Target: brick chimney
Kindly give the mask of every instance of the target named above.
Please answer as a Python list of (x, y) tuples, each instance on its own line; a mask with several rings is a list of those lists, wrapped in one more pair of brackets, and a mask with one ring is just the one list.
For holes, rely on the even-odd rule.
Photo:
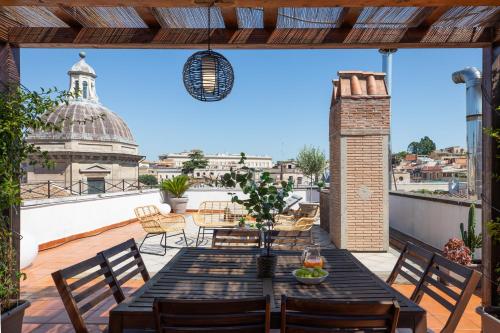
[(388, 170), (389, 166), (388, 145), (390, 126), (390, 97), (387, 92), (383, 73), (356, 71), (338, 71), (339, 79), (333, 82), (334, 86), (330, 114), (330, 236), (336, 247), (357, 251), (387, 251), (389, 242), (388, 193), (389, 187)]

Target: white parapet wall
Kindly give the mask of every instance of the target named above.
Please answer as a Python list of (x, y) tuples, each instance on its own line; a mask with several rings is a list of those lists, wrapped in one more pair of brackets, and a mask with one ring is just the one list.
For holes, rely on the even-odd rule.
[[(21, 248), (22, 266), (25, 267), (29, 265), (37, 254), (39, 245), (67, 239), (76, 235), (80, 235), (111, 226), (135, 218), (134, 208), (147, 205), (157, 205), (161, 211), (166, 213), (170, 212), (170, 206), (163, 202), (160, 191), (156, 190), (149, 190), (111, 193), (96, 195), (77, 196), (25, 201), (21, 208), (21, 233), (23, 237)], [(227, 201), (231, 199), (228, 189), (208, 188), (190, 189), (186, 194), (189, 199), (187, 210), (196, 211), (202, 201)], [(307, 189), (298, 189), (293, 192), (305, 199), (309, 199), (312, 195), (306, 194)], [(313, 200), (319, 196), (317, 189), (313, 189)], [(242, 191), (232, 191), (242, 196)]]
[(473, 202), (476, 206), (476, 233), (481, 233), (481, 203), (474, 201), (459, 198), (445, 197), (394, 191), (390, 193), (390, 227), (419, 240), (438, 249), (442, 249), (446, 242), (453, 237), (461, 239), (460, 230), (460, 223), (464, 223), (466, 229), (467, 225), (469, 208)]

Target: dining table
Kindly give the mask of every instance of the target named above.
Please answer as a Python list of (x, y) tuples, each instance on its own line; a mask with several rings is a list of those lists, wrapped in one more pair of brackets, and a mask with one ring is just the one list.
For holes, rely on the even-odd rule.
[(109, 320), (109, 332), (118, 333), (130, 329), (155, 330), (155, 320), (152, 306), (155, 298), (181, 299), (233, 299), (269, 295), (271, 300), (271, 328), (280, 328), (280, 303), (282, 293), (290, 296), (329, 299), (339, 301), (372, 301), (397, 300), (400, 307), (399, 328), (410, 328), (416, 333), (427, 332), (426, 310), (387, 284), (358, 260), (350, 251), (343, 249), (322, 249), (323, 267), (330, 275), (319, 285), (305, 285), (298, 282), (292, 274), (293, 270), (301, 267), (302, 251), (275, 250), (278, 259), (274, 278), (258, 278), (256, 258), (261, 254), (262, 249), (251, 248), (239, 249), (220, 249), (185, 247), (179, 250), (177, 254), (157, 273), (150, 280), (110, 311)]

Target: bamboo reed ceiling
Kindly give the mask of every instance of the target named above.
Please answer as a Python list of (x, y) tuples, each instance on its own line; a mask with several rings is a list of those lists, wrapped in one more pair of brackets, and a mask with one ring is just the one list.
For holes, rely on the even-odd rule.
[[(339, 0), (335, 1), (319, 0), (300, 1), (296, 0), (219, 0), (210, 8), (211, 24), (210, 39), (214, 48), (329, 48), (416, 47), (483, 47), (500, 41), (500, 0), (385, 0)], [(205, 0), (143, 0), (139, 1), (89, 0), (72, 1), (60, 0), (30, 0), (18, 1), (0, 0), (0, 40), (24, 47), (91, 47), (114, 48), (205, 48), (208, 41), (208, 5), (213, 1)]]

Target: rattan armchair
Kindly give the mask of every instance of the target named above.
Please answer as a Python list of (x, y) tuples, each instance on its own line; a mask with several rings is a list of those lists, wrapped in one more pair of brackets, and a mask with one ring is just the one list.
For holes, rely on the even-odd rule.
[(311, 229), (314, 223), (319, 217), (319, 206), (316, 204), (306, 204), (302, 203), (298, 211), (292, 211), (292, 215), (286, 215), (282, 214), (276, 215), (275, 220), (275, 224), (274, 229), (281, 231), (307, 231)]
[[(238, 223), (241, 218), (249, 218), (247, 209), (242, 205), (228, 201), (206, 201), (201, 203), (197, 213), (192, 215), (195, 223), (199, 227), (196, 243), (197, 247), (204, 239), (206, 230), (211, 230), (237, 227)], [(200, 233), (202, 237), (200, 241)]]
[[(162, 214), (157, 207), (153, 205), (146, 206), (138, 207), (134, 209), (135, 214), (145, 232), (147, 233), (139, 247), (139, 251), (142, 253), (158, 255), (165, 255), (167, 250), (167, 238), (182, 235), (187, 247), (188, 245), (184, 229), (186, 224), (185, 217), (180, 214)], [(161, 235), (160, 244), (164, 250), (163, 254), (159, 253), (149, 252), (142, 251), (142, 247), (146, 239)]]

